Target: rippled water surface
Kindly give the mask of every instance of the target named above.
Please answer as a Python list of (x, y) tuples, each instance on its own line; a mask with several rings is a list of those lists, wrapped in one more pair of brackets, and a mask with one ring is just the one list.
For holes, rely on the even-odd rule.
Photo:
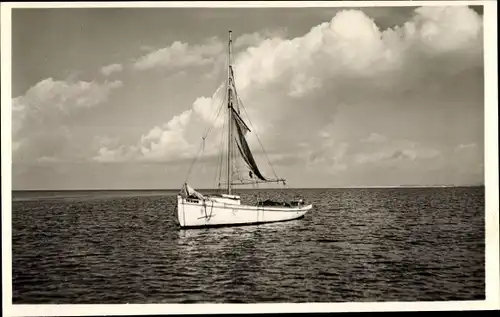
[[(12, 223), (13, 241), (13, 304), (42, 303), (155, 303), (196, 302), (314, 302), (459, 300), (485, 299), (484, 220), (484, 187), (471, 188), (313, 189), (296, 190), (315, 206), (302, 220), (256, 226), (189, 230), (177, 230), (174, 220), (175, 191), (127, 192), (14, 192), (13, 197)], [(290, 191), (260, 191), (260, 197), (292, 196)], [(241, 193), (243, 199), (254, 200), (258, 192), (250, 190)]]

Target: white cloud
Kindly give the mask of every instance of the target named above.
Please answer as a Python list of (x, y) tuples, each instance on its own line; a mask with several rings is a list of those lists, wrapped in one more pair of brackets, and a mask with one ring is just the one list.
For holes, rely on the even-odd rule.
[(388, 141), (387, 137), (377, 133), (371, 133), (367, 138), (363, 140), (364, 142), (371, 143), (382, 143)]
[(56, 157), (50, 156), (41, 156), (43, 157), (39, 157), (36, 161), (40, 163), (56, 163), (60, 161), (60, 159)]
[(405, 25), (407, 32), (412, 35), (416, 34), (416, 41), (426, 49), (434, 53), (441, 53), (465, 49), (477, 50), (479, 48), (476, 44), (482, 31), (482, 19), (473, 11), (465, 6), (455, 6), (453, 7), (422, 7), (415, 10), (417, 14), (412, 24)]
[(177, 116), (174, 117), (162, 127), (155, 127), (146, 134), (141, 137), (141, 142), (138, 148), (144, 159), (148, 160), (165, 159), (170, 159), (183, 158), (190, 155), (193, 156), (194, 147), (185, 140), (185, 129), (192, 114), (192, 110), (188, 110)]
[(106, 146), (101, 147), (97, 156), (94, 157), (94, 160), (102, 162), (118, 162), (132, 160), (142, 161), (177, 160), (192, 157), (196, 154), (197, 147), (189, 143), (185, 140), (186, 131), (186, 127), (189, 122), (192, 115), (192, 110), (187, 110), (181, 114), (172, 118), (169, 122), (160, 127), (156, 126), (145, 134), (141, 136), (141, 138), (137, 145), (127, 147), (123, 145), (110, 149)]
[(29, 161), (36, 160), (41, 157), (51, 157), (58, 153), (53, 153), (66, 144), (67, 139), (71, 137), (71, 130), (66, 125), (67, 120), (76, 114), (106, 102), (112, 90), (116, 89), (123, 84), (119, 81), (115, 81), (102, 83), (81, 81), (75, 82), (57, 81), (47, 77), (29, 89), (24, 95), (14, 98), (12, 102), (12, 138), (15, 145), (13, 149), (13, 155), (23, 161)]
[[(220, 129), (224, 123), (225, 117), (221, 107), (225, 107), (221, 104), (225, 96), (224, 86), (221, 85), (211, 97), (201, 97), (197, 98), (190, 109), (183, 112), (161, 126), (156, 126), (141, 136), (140, 140), (134, 145), (129, 147), (115, 144), (101, 147), (98, 154), (94, 159), (98, 161), (104, 161), (108, 162), (117, 161), (123, 161), (125, 156), (127, 160), (134, 160), (157, 161), (159, 160), (170, 161), (193, 157), (196, 153), (203, 133), (208, 129)], [(215, 131), (215, 135), (205, 140), (204, 154), (215, 154), (218, 150), (221, 131)], [(193, 138), (189, 139), (189, 135), (197, 135), (194, 143)]]
[(477, 148), (477, 144), (473, 143), (468, 143), (470, 144), (459, 144), (459, 145), (455, 147), (455, 151), (461, 151), (475, 149)]
[[(346, 10), (338, 12), (330, 21), (315, 26), (305, 35), (291, 39), (286, 39), (279, 36), (270, 37), (257, 33), (238, 37), (234, 45), (245, 49), (235, 57), (236, 85), (255, 126), (262, 127), (259, 131), (262, 137), (262, 129), (274, 129), (265, 136), (266, 144), (274, 149), (293, 149), (297, 143), (316, 138), (319, 133), (325, 141), (332, 133), (322, 129), (331, 122), (331, 117), (340, 103), (350, 106), (350, 100), (372, 100), (381, 95), (388, 98), (422, 85), (422, 78), (434, 79), (437, 75), (446, 76), (457, 72), (457, 64), (462, 69), (481, 65), (482, 18), (467, 7), (428, 7), (416, 9), (413, 18), (402, 26), (381, 31), (373, 20), (360, 11)], [(176, 42), (171, 46), (144, 56), (135, 64), (138, 69), (146, 69), (157, 66), (170, 67), (186, 67), (192, 65), (202, 65), (214, 61), (214, 56), (221, 53), (224, 47), (221, 43), (214, 41), (210, 44), (192, 46), (185, 43)], [(400, 158), (412, 160), (435, 157), (440, 151), (429, 149), (399, 147), (376, 153), (360, 154), (356, 159), (358, 164)], [(183, 126), (183, 130), (190, 130), (201, 122), (212, 120), (218, 101), (215, 96), (195, 98), (191, 114)], [(174, 144), (181, 149), (186, 149), (197, 140), (168, 128), (158, 128), (150, 133), (159, 140), (154, 147), (159, 156), (168, 154), (162, 148)], [(366, 142), (387, 142), (382, 135), (372, 134)], [(330, 155), (323, 150), (315, 153), (317, 163), (320, 155)], [(335, 155), (347, 152), (347, 146)]]
[(330, 173), (334, 173), (347, 169), (348, 157), (350, 149), (350, 144), (344, 141), (340, 141), (330, 136), (327, 138), (316, 140), (314, 139), (310, 142), (306, 144), (302, 144), (299, 149), (296, 148), (294, 152), (291, 151), (287, 153), (290, 157), (296, 157), (295, 164), (304, 164), (306, 169), (310, 170), (319, 168), (323, 171)]
[(98, 162), (105, 163), (127, 162), (132, 160), (135, 158), (134, 153), (139, 150), (133, 146), (129, 148), (122, 145), (118, 147), (113, 149), (109, 149), (106, 147), (102, 147), (98, 150), (98, 154), (92, 159)]
[(208, 123), (212, 123), (219, 128), (223, 125), (224, 121), (224, 116), (217, 112), (220, 107), (222, 102), (226, 100), (226, 95), (225, 86), (221, 85), (214, 93), (211, 97), (200, 97), (195, 100), (192, 107), (195, 113), (201, 117), (204, 121)]
[(234, 43), (233, 47), (237, 48), (242, 47), (254, 46), (260, 43), (266, 39), (266, 37), (259, 32), (253, 32), (255, 33), (248, 34), (244, 34), (238, 37), (234, 42)]
[(41, 81), (27, 91), (24, 95), (13, 99), (13, 109), (16, 111), (47, 111), (50, 109), (56, 109), (59, 111), (66, 112), (75, 108), (86, 107), (92, 107), (98, 104), (107, 98), (111, 89), (120, 87), (123, 84), (119, 81), (108, 82), (101, 84), (93, 81), (89, 82), (84, 81), (74, 82), (56, 81), (51, 78), (48, 78)]
[(147, 45), (142, 45), (140, 48), (141, 51), (145, 51), (150, 52), (154, 50), (154, 47)]
[(274, 29), (272, 30), (263, 30), (263, 31), (246, 34), (239, 36), (234, 41), (233, 47), (236, 49), (241, 48), (252, 46), (258, 46), (262, 42), (268, 38), (284, 38), (286, 35), (286, 29)]
[(440, 151), (417, 143), (406, 140), (390, 140), (384, 140), (385, 144), (379, 150), (363, 153), (354, 154), (354, 162), (357, 164), (391, 164), (398, 161), (408, 160), (411, 161), (427, 159), (432, 159), (438, 157), (441, 153)]
[(191, 45), (178, 41), (174, 42), (171, 46), (159, 49), (141, 57), (135, 62), (134, 67), (138, 70), (149, 70), (157, 67), (162, 68), (167, 68), (171, 69), (178, 68), (183, 68), (191, 66), (199, 66), (213, 63), (216, 57), (224, 50), (224, 45), (215, 38), (213, 38), (203, 44), (199, 45)]
[(293, 77), (290, 85), (290, 89), (289, 94), (291, 97), (298, 98), (315, 90), (321, 88), (321, 82), (318, 78), (312, 77), (307, 78), (304, 74), (300, 73)]
[(123, 66), (120, 64), (111, 64), (101, 68), (101, 73), (106, 76), (108, 76), (112, 74), (113, 73), (117, 73), (122, 71), (123, 70)]
[(93, 107), (105, 101), (110, 94), (111, 90), (123, 86), (120, 81), (107, 82), (103, 84), (95, 82), (89, 82), (83, 81), (75, 82), (55, 81), (51, 77), (41, 81), (27, 91), (24, 95), (14, 98), (12, 103), (13, 119), (13, 130), (15, 135), (22, 129), (26, 127), (25, 122), (27, 120), (39, 122), (41, 120), (59, 117), (67, 115), (76, 110), (83, 108), (88, 108)]
[[(372, 20), (360, 11), (352, 10), (341, 11), (328, 23), (321, 24), (313, 28), (306, 35), (289, 40), (276, 38), (265, 40), (257, 47), (252, 47), (238, 57), (236, 69), (239, 76), (238, 87), (242, 90), (252, 84), (262, 85), (277, 81), (289, 80), (299, 73), (303, 81), (309, 76), (318, 80), (347, 76), (351, 78), (377, 76), (400, 69), (405, 64), (411, 68), (420, 67), (419, 62), (433, 56), (450, 52), (466, 54), (473, 54), (481, 51), (481, 18), (473, 11), (465, 7), (429, 7), (416, 9), (414, 19), (403, 26), (381, 32)], [(429, 34), (430, 25), (435, 26), (435, 33)], [(414, 59), (419, 53), (418, 60)]]

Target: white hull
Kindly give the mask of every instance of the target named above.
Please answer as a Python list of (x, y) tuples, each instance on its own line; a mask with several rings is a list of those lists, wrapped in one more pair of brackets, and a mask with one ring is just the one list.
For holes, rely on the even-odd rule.
[(223, 197), (200, 199), (186, 199), (179, 195), (177, 199), (177, 213), (179, 225), (183, 228), (198, 227), (224, 226), (257, 224), (293, 220), (303, 217), (312, 207), (312, 205), (303, 205), (290, 207), (272, 206), (263, 206), (241, 205), (238, 197), (234, 199)]

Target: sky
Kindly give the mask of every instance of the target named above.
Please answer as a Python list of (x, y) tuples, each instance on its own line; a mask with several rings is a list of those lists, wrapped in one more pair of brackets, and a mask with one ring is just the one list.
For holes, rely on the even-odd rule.
[(273, 170), (293, 187), (393, 186), (404, 185), (484, 185), (484, 86), (482, 9), (463, 6), (431, 7), (306, 8), (133, 8), (13, 9), (12, 15), (12, 189), (116, 189), (179, 188), (187, 180), (194, 188), (214, 187), (215, 159), (200, 160), (186, 179), (193, 158), (200, 149), (203, 133), (213, 125), (202, 154), (210, 155), (219, 150), (221, 124), (213, 120), (224, 93), (220, 88), (225, 79), (228, 29), (233, 31), (233, 54), (236, 85), (252, 126), (249, 143), (264, 174), (271, 176)]

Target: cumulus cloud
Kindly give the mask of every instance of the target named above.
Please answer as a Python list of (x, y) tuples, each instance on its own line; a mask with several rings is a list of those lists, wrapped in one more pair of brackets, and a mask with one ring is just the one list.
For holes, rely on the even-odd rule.
[(145, 135), (141, 137), (141, 146), (140, 150), (142, 155), (146, 158), (157, 158), (159, 159), (167, 157), (182, 158), (186, 156), (191, 156), (195, 153), (191, 153), (193, 146), (186, 141), (184, 137), (185, 128), (190, 119), (192, 112), (190, 109), (173, 118), (161, 128), (157, 127), (151, 130)]
[(407, 160), (411, 161), (428, 159), (432, 159), (437, 157), (442, 154), (440, 150), (423, 145), (417, 142), (404, 139), (389, 139), (385, 136), (373, 133), (367, 138), (361, 141), (376, 144), (376, 148), (362, 148), (353, 157), (353, 161), (357, 164), (384, 164)]
[[(401, 27), (380, 31), (374, 22), (361, 11), (351, 10), (340, 11), (329, 23), (324, 23), (312, 28), (306, 35), (289, 40), (275, 39), (264, 40), (258, 47), (252, 47), (239, 56), (236, 69), (240, 79), (239, 84), (241, 91), (251, 85), (256, 86), (286, 80), (300, 73), (303, 80), (308, 76), (325, 80), (330, 79), (362, 79), (383, 76), (387, 79), (394, 75), (403, 76), (408, 74), (396, 71), (419, 69), (420, 64), (433, 57), (451, 52), (455, 54), (481, 56), (481, 18), (473, 11), (465, 7), (427, 7), (416, 9), (414, 18)], [(456, 65), (452, 64), (450, 69), (442, 69), (443, 72), (453, 70)], [(470, 66), (469, 60), (465, 66)], [(354, 83), (349, 80), (349, 85)], [(469, 25), (464, 27), (464, 23)]]
[(192, 109), (187, 110), (176, 116), (166, 123), (160, 126), (155, 126), (141, 136), (139, 141), (135, 144), (128, 147), (116, 144), (103, 144), (94, 160), (107, 162), (136, 161), (150, 162), (159, 161), (176, 161), (191, 158), (195, 155), (199, 149), (201, 138), (208, 128), (219, 130), (215, 132), (216, 137), (212, 137), (205, 140), (204, 145), (204, 150), (206, 154), (215, 154), (220, 146), (220, 129), (224, 123), (225, 118), (221, 110), (223, 100), (225, 97), (225, 91), (221, 85), (211, 97), (198, 97), (193, 104)]
[(248, 34), (244, 34), (237, 37), (234, 43), (233, 47), (236, 49), (242, 48), (246, 48), (252, 46), (256, 46), (268, 38), (285, 38), (286, 34), (286, 29), (275, 29), (271, 30), (269, 29), (265, 30)]
[(476, 50), (481, 47), (477, 42), (482, 32), (482, 19), (472, 10), (464, 6), (465, 7), (422, 7), (415, 10), (417, 14), (413, 22), (405, 25), (405, 33), (411, 35), (415, 35), (415, 41), (422, 45), (425, 50), (431, 53), (441, 53), (466, 50)]
[(98, 162), (105, 163), (128, 162), (134, 158), (134, 152), (139, 150), (134, 147), (126, 147), (122, 145), (117, 146), (119, 147), (113, 149), (109, 149), (106, 147), (102, 147), (98, 150), (98, 154), (93, 159)]
[(170, 69), (183, 68), (191, 66), (197, 66), (206, 65), (214, 62), (215, 58), (223, 51), (224, 47), (222, 43), (215, 38), (212, 38), (202, 44), (196, 45), (192, 45), (178, 41), (174, 42), (171, 46), (162, 48), (158, 50), (149, 53), (139, 58), (134, 65), (135, 69), (140, 70), (147, 70), (155, 68), (166, 68)]
[(123, 70), (123, 66), (120, 64), (111, 64), (101, 68), (101, 73), (106, 76), (108, 76), (112, 74), (113, 73), (117, 73), (122, 71)]
[(225, 101), (226, 95), (225, 86), (221, 85), (214, 93), (211, 97), (200, 97), (195, 100), (192, 106), (193, 111), (201, 118), (208, 123), (212, 123), (219, 128), (223, 125), (224, 121), (224, 117), (220, 115), (218, 116), (216, 110), (220, 108), (221, 103)]
[(365, 139), (363, 139), (363, 142), (372, 143), (381, 143), (387, 141), (387, 137), (377, 133), (372, 133)]
[(346, 158), (349, 148), (349, 144), (346, 142), (339, 142), (333, 139), (329, 139), (319, 145), (320, 146), (312, 146), (307, 150), (303, 152), (306, 156), (305, 161), (307, 168), (312, 169), (319, 166), (322, 171), (333, 173), (347, 169), (347, 162)]
[(359, 164), (378, 163), (392, 163), (393, 161), (404, 160), (408, 160), (413, 161), (417, 159), (428, 159), (437, 157), (441, 153), (435, 149), (411, 149), (394, 149), (387, 151), (380, 151), (368, 153), (358, 154), (355, 157), (355, 162)]
[[(411, 20), (399, 26), (381, 31), (373, 20), (359, 10), (344, 10), (337, 13), (331, 20), (312, 27), (308, 33), (291, 39), (254, 33), (237, 38), (235, 45), (243, 49), (235, 58), (236, 86), (255, 127), (264, 140), (267, 149), (278, 149), (284, 153), (296, 153), (298, 143), (308, 144), (312, 147), (303, 160), (307, 164), (320, 163), (326, 165), (336, 161), (337, 170), (342, 170), (348, 162), (340, 163), (349, 152), (350, 144), (341, 140), (329, 145), (329, 137), (334, 132), (323, 129), (332, 122), (332, 116), (340, 104), (352, 109), (360, 103), (383, 102), (427, 86), (438, 85), (440, 80), (474, 67), (482, 67), (482, 18), (469, 8), (456, 6), (442, 7), (417, 7)], [(191, 145), (196, 143), (185, 133), (213, 119), (218, 103), (215, 95), (196, 98), (190, 109), (181, 114), (182, 124), (173, 129), (169, 123), (151, 130), (135, 145), (124, 152), (135, 152), (138, 157), (146, 157), (156, 153), (157, 157), (164, 157), (176, 149), (185, 154), (193, 153)], [(215, 56), (223, 51), (223, 46), (218, 42), (194, 46), (184, 43), (176, 42), (171, 46), (147, 55), (137, 61), (136, 68), (145, 69), (157, 66), (170, 67), (184, 67), (209, 63)], [(358, 164), (392, 160), (415, 160), (439, 156), (438, 150), (402, 142), (377, 152), (352, 154)], [(373, 133), (365, 142), (380, 143), (387, 141), (385, 137)], [(310, 141), (317, 138), (317, 142)]]
[(314, 77), (306, 77), (304, 74), (300, 73), (293, 77), (290, 84), (290, 88), (289, 95), (292, 97), (300, 97), (313, 91), (321, 87), (321, 81)]
[(166, 161), (173, 161), (191, 158), (196, 154), (198, 144), (194, 144), (187, 141), (186, 136), (187, 133), (186, 128), (194, 111), (188, 110), (174, 117), (168, 122), (161, 126), (156, 126), (141, 136), (140, 141), (135, 145), (129, 146), (119, 145), (115, 147), (103, 146), (99, 149), (99, 153), (92, 159), (99, 162), (112, 162), (135, 161), (149, 162)]
[(438, 148), (417, 141), (402, 137), (391, 137), (377, 133), (372, 132), (366, 137), (362, 138), (356, 143), (357, 147), (356, 151), (353, 154), (354, 162), (358, 164), (375, 163), (383, 161), (398, 160), (417, 160), (434, 158), (442, 154)]
[(141, 51), (144, 51), (149, 52), (154, 51), (154, 47), (147, 45), (142, 45), (140, 48)]
[(470, 143), (466, 144), (459, 144), (459, 145), (455, 147), (455, 151), (459, 151), (458, 152), (466, 150), (472, 150), (477, 148), (477, 144), (473, 143)]
[(42, 157), (51, 157), (64, 146), (68, 144), (68, 140), (72, 135), (71, 130), (66, 123), (77, 114), (106, 102), (112, 90), (122, 87), (121, 81), (113, 81), (104, 83), (80, 81), (72, 82), (58, 81), (48, 77), (29, 89), (24, 95), (12, 99), (12, 127), (13, 153), (14, 157), (22, 161), (32, 161)]

